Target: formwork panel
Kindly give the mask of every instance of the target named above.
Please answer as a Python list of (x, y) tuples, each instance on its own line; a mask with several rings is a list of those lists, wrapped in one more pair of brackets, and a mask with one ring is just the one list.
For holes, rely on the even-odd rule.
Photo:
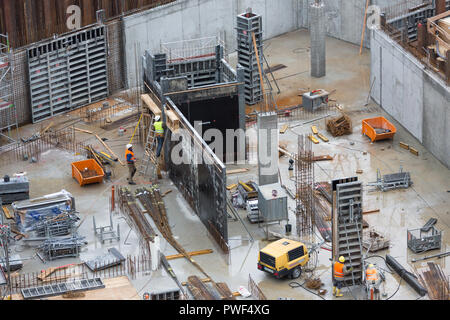
[(33, 123), (38, 122), (51, 117), (102, 99), (108, 96), (107, 35), (105, 26), (98, 26), (36, 45), (27, 49), (30, 89), (31, 110)]

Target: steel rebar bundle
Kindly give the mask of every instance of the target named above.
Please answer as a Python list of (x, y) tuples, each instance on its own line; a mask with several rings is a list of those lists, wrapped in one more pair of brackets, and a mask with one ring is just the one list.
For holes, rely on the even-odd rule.
[(296, 188), (297, 192), (296, 201), (296, 218), (297, 236), (312, 235), (315, 222), (314, 187), (314, 167), (312, 147), (312, 143), (305, 134), (298, 136), (298, 147), (296, 167), (295, 173), (296, 177)]
[(160, 190), (156, 187), (151, 188), (141, 188), (136, 191), (136, 196), (154, 221), (158, 229), (169, 244), (182, 255), (202, 273), (211, 280), (213, 287), (220, 293), (222, 297), (226, 297), (227, 295), (223, 288), (216, 283), (196, 261), (194, 261), (187, 251), (183, 247), (174, 237), (171, 228), (169, 224), (164, 202), (161, 195)]

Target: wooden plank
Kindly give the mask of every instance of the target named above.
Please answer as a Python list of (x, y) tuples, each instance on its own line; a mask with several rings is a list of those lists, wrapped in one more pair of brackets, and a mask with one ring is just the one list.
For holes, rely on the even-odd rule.
[(220, 293), (223, 294), (222, 299), (223, 300), (236, 300), (235, 296), (233, 294), (226, 283), (217, 283), (217, 289), (218, 287)]
[(66, 269), (72, 267), (73, 267), (84, 264), (82, 263), (78, 264), (73, 264), (65, 265), (57, 267), (52, 267), (45, 270), (42, 270), (40, 274), (37, 277), (38, 279), (42, 281), (48, 277), (52, 274), (57, 271)]
[(286, 123), (285, 126), (284, 124), (280, 130), (280, 133), (283, 134), (286, 132), (289, 127), (288, 123), (287, 125)]
[[(188, 254), (190, 257), (195, 256), (208, 254), (213, 253), (213, 250), (211, 249), (204, 249), (206, 250), (202, 250), (190, 252)], [(172, 255), (166, 256), (167, 261), (168, 260), (172, 260), (182, 258), (184, 258), (184, 255), (180, 254), (174, 254), (176, 255)]]
[(369, 0), (366, 0), (365, 12), (363, 22), (361, 38), (360, 49), (359, 55), (363, 54), (362, 53), (363, 47), (363, 43), (365, 35), (366, 25), (367, 20), (367, 16), (369, 4)]
[(5, 206), (3, 206), (3, 212), (5, 216), (7, 219), (11, 219), (13, 218), (10, 213), (8, 208)]
[(308, 138), (315, 144), (319, 144), (319, 140), (312, 135), (309, 135)]
[(232, 184), (226, 187), (227, 190), (231, 190), (237, 187), (239, 185), (237, 184)]
[(76, 128), (73, 128), (77, 131), (85, 133), (91, 134), (95, 135), (93, 134), (96, 134), (91, 131), (86, 130), (74, 127)]
[(196, 276), (192, 276), (188, 277), (188, 284), (189, 284), (191, 288), (193, 288), (197, 289), (203, 299), (201, 300), (215, 300), (214, 296), (211, 293), (201, 280)]
[[(207, 283), (213, 281), (209, 278), (204, 278), (200, 280), (204, 283)], [(187, 286), (188, 284), (188, 282), (182, 282), (182, 284), (181, 282), (182, 286)]]
[(249, 169), (243, 168), (241, 169), (236, 169), (228, 170), (227, 168), (226, 173), (229, 174), (244, 173), (249, 171)]
[(119, 157), (117, 157), (110, 147), (96, 134), (95, 135), (96, 137), (110, 153), (116, 158), (117, 158), (121, 165), (124, 166), (125, 164), (121, 161)]
[(317, 134), (317, 135), (321, 140), (325, 142), (329, 142), (329, 139), (327, 137), (320, 133)]
[(373, 210), (365, 211), (364, 210), (363, 215), (367, 214), (378, 213), (380, 212), (380, 209), (375, 209)]
[(167, 108), (165, 112), (166, 114), (166, 124), (170, 131), (171, 130), (173, 132), (177, 131), (180, 127), (180, 120), (172, 110), (167, 110)]
[(318, 156), (314, 156), (312, 159), (314, 161), (332, 161), (334, 158), (332, 156), (328, 155), (322, 155)]
[(173, 191), (171, 190), (169, 190), (165, 192), (160, 196), (162, 197), (164, 197)]
[(263, 78), (261, 67), (261, 63), (259, 57), (259, 51), (257, 46), (255, 33), (256, 32), (252, 31), (252, 36), (253, 44), (257, 61), (258, 70), (260, 79), (260, 86), (261, 86), (263, 102), (267, 110), (267, 102), (265, 92), (265, 90)]
[(410, 148), (408, 144), (401, 142), (399, 142), (400, 147), (405, 148), (403, 149), (409, 150), (409, 148)]
[(161, 110), (156, 104), (151, 97), (147, 94), (143, 94), (142, 96), (141, 94), (141, 99), (149, 109), (153, 115), (157, 116), (157, 115), (161, 116), (162, 115), (162, 111)]
[(313, 133), (314, 134), (318, 134), (319, 133), (317, 127), (318, 126), (313, 125), (312, 127), (311, 125), (311, 129)]
[(412, 147), (410, 147), (410, 152), (415, 155), (418, 156), (419, 156), (419, 151), (416, 149)]

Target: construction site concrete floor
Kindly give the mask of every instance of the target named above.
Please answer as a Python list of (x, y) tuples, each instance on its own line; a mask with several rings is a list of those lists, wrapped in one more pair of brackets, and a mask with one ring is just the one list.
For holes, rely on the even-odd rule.
[[(360, 57), (358, 46), (327, 37), (327, 77), (313, 80), (309, 75), (309, 33), (303, 29), (266, 41), (265, 53), (270, 65), (283, 64), (288, 66), (274, 73), (282, 90), (281, 96), (275, 96), (280, 105), (293, 105), (298, 103), (299, 90), (321, 88), (330, 91), (337, 89), (332, 98), (339, 102), (353, 121), (353, 135), (334, 138), (326, 132), (324, 119), (304, 125), (301, 119), (289, 123), (291, 128), (279, 137), (290, 152), (296, 152), (297, 135), (310, 132), (312, 123), (331, 140), (327, 143), (321, 142), (312, 148), (316, 155), (328, 154), (334, 157), (333, 161), (317, 162), (315, 166), (315, 181), (329, 181), (335, 178), (355, 176), (358, 169), (364, 172), (357, 177), (366, 184), (375, 180), (378, 167), (383, 174), (398, 172), (400, 166), (410, 172), (414, 185), (408, 189), (385, 192), (370, 192), (368, 187), (364, 187), (363, 210), (381, 209), (379, 213), (364, 216), (371, 228), (384, 233), (391, 242), (390, 248), (376, 254), (383, 256), (387, 253), (393, 256), (410, 272), (425, 263), (411, 263), (411, 258), (423, 255), (414, 255), (406, 246), (406, 230), (422, 227), (431, 216), (438, 219), (436, 227), (443, 232), (441, 252), (448, 251), (450, 240), (449, 228), (450, 224), (450, 172), (426, 150), (402, 127), (372, 102), (365, 106), (369, 89), (370, 54), (366, 49)], [(256, 264), (259, 250), (268, 244), (264, 229), (249, 223), (244, 210), (237, 210), (254, 241), (249, 240), (250, 236), (240, 221), (228, 220), (230, 255), (224, 255), (199, 219), (169, 179), (164, 179), (159, 182), (162, 191), (173, 190), (164, 199), (173, 233), (187, 251), (213, 249), (215, 253), (199, 256), (194, 258), (216, 282), (226, 282), (232, 291), (237, 291), (240, 286), (247, 287), (250, 274), (269, 299), (320, 299), (302, 288), (291, 288), (289, 279), (279, 280), (257, 269)], [(125, 238), (131, 229), (119, 215), (113, 215), (114, 224), (120, 223), (121, 241), (101, 244), (94, 235), (92, 218), (95, 214), (97, 225), (109, 225), (109, 204), (112, 185), (126, 185), (127, 168), (116, 163), (112, 180), (100, 184), (80, 187), (72, 177), (70, 163), (84, 158), (61, 150), (50, 150), (42, 154), (39, 163), (17, 162), (2, 165), (0, 175), (26, 171), (30, 180), (30, 196), (33, 198), (65, 189), (73, 194), (83, 222), (78, 231), (89, 242), (82, 252), (80, 258), (58, 260), (44, 264), (37, 258), (25, 261), (22, 273), (31, 272), (54, 266), (78, 262), (105, 252), (106, 248), (117, 247), (124, 256), (140, 254), (139, 240), (135, 232), (131, 232), (125, 245)], [(381, 115), (392, 121), (398, 130), (394, 140), (371, 143), (369, 139), (361, 134), (361, 119)], [(296, 281), (301, 284), (310, 276), (319, 277), (328, 291), (323, 297), (327, 299), (337, 299), (331, 296), (331, 276), (330, 251), (321, 250), (314, 273), (305, 273)], [(101, 137), (105, 137), (115, 153), (121, 157), (133, 131), (134, 123), (130, 123), (126, 135), (119, 138), (117, 130), (106, 131), (80, 122), (77, 127), (94, 131)], [(387, 273), (385, 289), (388, 298), (399, 288), (393, 299), (415, 299), (420, 296), (397, 275)], [(170, 261), (179, 281), (186, 281), (189, 275), (204, 276), (184, 258)], [(131, 280), (140, 295), (152, 290), (152, 277), (167, 277), (163, 270)], [(257, 181), (257, 168), (253, 163), (241, 166), (230, 165), (231, 169), (244, 167), (249, 169), (248, 173), (228, 175), (228, 184), (251, 180)], [(284, 185), (295, 191), (294, 182), (289, 176), (287, 156), (280, 159), (280, 172)], [(13, 247), (14, 254), (20, 252), (21, 257), (34, 256), (34, 248), (21, 244)], [(344, 288), (344, 297), (338, 299), (363, 299), (363, 291), (356, 289), (350, 292)], [(100, 144), (93, 136), (77, 132), (77, 138), (100, 148)], [(289, 199), (289, 222), (295, 226), (295, 200)], [(399, 147), (399, 141), (409, 144), (419, 151), (419, 157)], [(177, 252), (163, 240), (160, 247), (166, 256)], [(41, 125), (30, 125), (21, 129), (21, 133), (34, 133)], [(270, 226), (270, 230), (284, 234), (284, 222)], [(449, 275), (448, 258), (435, 260)], [(381, 258), (370, 258), (379, 266), (388, 270)], [(136, 188), (150, 182), (138, 176)], [(66, 121), (70, 116), (64, 115), (51, 120), (56, 122)], [(135, 151), (138, 158), (142, 158), (142, 148), (136, 146)], [(316, 235), (304, 240), (315, 242), (321, 240)], [(255, 158), (256, 149), (251, 149), (251, 159)]]

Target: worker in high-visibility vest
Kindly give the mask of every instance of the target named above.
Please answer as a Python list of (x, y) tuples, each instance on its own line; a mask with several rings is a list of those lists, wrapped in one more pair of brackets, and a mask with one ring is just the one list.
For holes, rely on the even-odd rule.
[(378, 272), (374, 265), (373, 264), (369, 264), (368, 268), (366, 270), (366, 281), (370, 282), (375, 284), (379, 279)]
[(164, 139), (164, 134), (163, 121), (162, 123), (161, 118), (159, 115), (155, 117), (154, 127), (156, 136), (158, 143), (156, 155), (156, 157), (159, 157), (160, 156), (163, 145)]
[(350, 273), (350, 272), (353, 268), (347, 268), (344, 263), (345, 263), (345, 258), (341, 255), (338, 260), (333, 262), (333, 292), (331, 293), (337, 297), (341, 297), (344, 295), (340, 292), (344, 284), (344, 276)]
[(366, 286), (369, 300), (379, 300), (380, 290), (379, 288), (381, 283), (382, 279), (378, 270), (373, 264), (369, 264), (367, 268), (366, 267), (365, 278)]
[(135, 165), (136, 159), (133, 151), (133, 147), (132, 144), (128, 144), (126, 147), (126, 149), (125, 156), (129, 171), (129, 176), (127, 179), (130, 185), (134, 185), (136, 184), (133, 180), (133, 178), (137, 170)]

